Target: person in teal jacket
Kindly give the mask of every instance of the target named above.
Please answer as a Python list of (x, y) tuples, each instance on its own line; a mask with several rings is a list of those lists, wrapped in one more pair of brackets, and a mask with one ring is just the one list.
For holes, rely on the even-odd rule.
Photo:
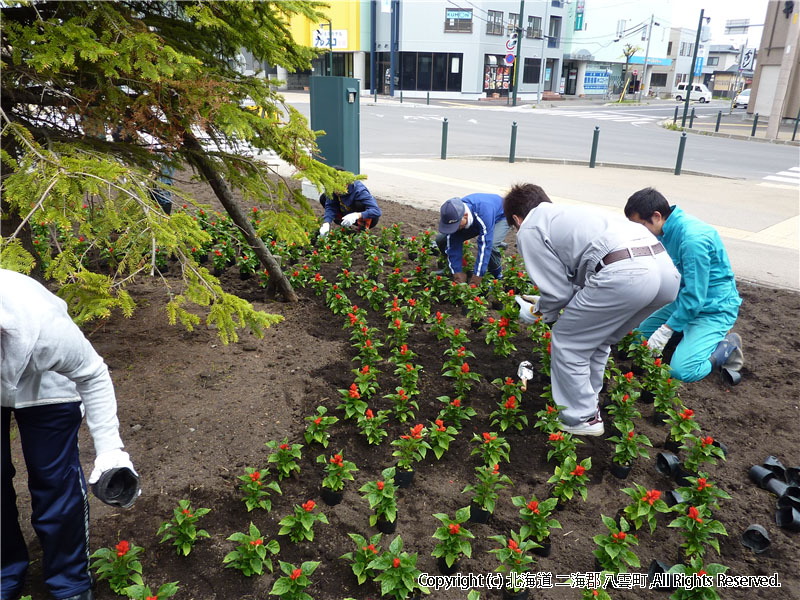
[(655, 353), (674, 351), (669, 361), (674, 377), (686, 382), (698, 381), (714, 370), (723, 372), (731, 383), (738, 383), (740, 370), (743, 364), (742, 343), (739, 334), (729, 332), (736, 321), (741, 301), (727, 253), (718, 233), (713, 227), (687, 214), (677, 206), (670, 206), (665, 197), (654, 188), (645, 188), (632, 195), (625, 204), (625, 215), (630, 220), (642, 224), (662, 242), (682, 278), (679, 291), (675, 301), (659, 310), (643, 321), (638, 329), (648, 340), (648, 344)]

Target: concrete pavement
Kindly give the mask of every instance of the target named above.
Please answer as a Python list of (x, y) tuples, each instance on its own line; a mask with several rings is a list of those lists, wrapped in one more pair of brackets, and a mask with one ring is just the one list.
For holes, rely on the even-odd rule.
[(582, 206), (592, 206), (622, 214), (626, 200), (635, 191), (650, 186), (657, 188), (673, 203), (678, 204), (686, 211), (711, 224), (719, 231), (726, 245), (737, 277), (747, 281), (800, 291), (800, 246), (798, 242), (800, 227), (800, 190), (791, 186), (772, 186), (759, 182), (687, 175), (676, 176), (670, 173), (600, 167), (593, 169), (584, 166), (525, 162), (510, 163), (498, 161), (462, 159), (361, 159), (361, 171), (369, 177), (365, 183), (374, 196), (424, 209), (437, 210), (445, 199), (474, 192), (504, 193), (516, 182), (531, 182), (542, 186), (554, 202)]

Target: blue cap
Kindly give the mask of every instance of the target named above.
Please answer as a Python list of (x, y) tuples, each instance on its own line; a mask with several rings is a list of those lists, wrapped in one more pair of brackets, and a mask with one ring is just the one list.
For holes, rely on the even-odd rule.
[(446, 234), (452, 234), (458, 230), (462, 218), (465, 212), (465, 207), (463, 201), (457, 197), (453, 197), (442, 204), (440, 211), (440, 219), (438, 225), (439, 232)]

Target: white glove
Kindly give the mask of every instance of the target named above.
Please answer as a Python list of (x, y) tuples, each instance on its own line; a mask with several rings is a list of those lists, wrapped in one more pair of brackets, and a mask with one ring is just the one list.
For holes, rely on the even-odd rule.
[(114, 468), (121, 468), (126, 467), (138, 475), (135, 470), (127, 452), (125, 452), (120, 449), (114, 449), (99, 454), (96, 458), (94, 468), (89, 478), (88, 483), (93, 484), (97, 482), (102, 474), (107, 471)]
[(533, 324), (541, 316), (539, 312), (539, 304), (540, 296), (524, 295), (521, 296), (516, 296), (515, 299), (520, 308), (519, 319), (527, 324)]
[(322, 237), (326, 236), (329, 233), (330, 229), (330, 223), (326, 222), (320, 227), (319, 232), (319, 236)]
[(350, 213), (344, 216), (342, 219), (341, 225), (344, 227), (350, 228), (354, 226), (361, 215), (361, 213), (353, 212), (355, 213)]
[(648, 340), (648, 346), (653, 354), (660, 354), (673, 334), (673, 330), (665, 325), (661, 325), (650, 337)]

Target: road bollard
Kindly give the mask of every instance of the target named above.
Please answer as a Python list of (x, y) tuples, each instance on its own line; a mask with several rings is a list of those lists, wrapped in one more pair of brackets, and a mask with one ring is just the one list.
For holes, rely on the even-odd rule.
[(400, 103), (403, 103), (403, 92), (401, 89), (400, 94)]
[(374, 103), (377, 104), (377, 98), (378, 94), (377, 89), (376, 87), (374, 90)]
[(517, 122), (513, 120), (512, 126), (510, 146), (509, 159), (509, 163), (515, 163), (515, 150), (517, 134)]
[(691, 129), (693, 126), (693, 122), (695, 118), (695, 109), (693, 106), (690, 117), (689, 129)]
[(426, 99), (426, 104), (429, 105), (430, 105), (430, 92), (427, 92)]
[(715, 133), (719, 131), (720, 124), (722, 115), (722, 111), (718, 111), (718, 114), (715, 127)]
[(673, 118), (673, 125), (675, 125), (677, 120), (678, 113), (679, 107), (676, 105)]
[(441, 155), (441, 160), (446, 160), (447, 148), (448, 121), (448, 119), (444, 117), (442, 125)]
[(676, 165), (674, 173), (676, 175), (680, 175), (681, 169), (684, 153), (686, 141), (687, 132), (683, 132), (681, 136), (677, 158)]
[(755, 113), (754, 115), (753, 126), (751, 132), (751, 137), (754, 137), (756, 132), (759, 117), (759, 113)]
[(590, 158), (589, 165), (590, 168), (595, 168), (597, 151), (599, 138), (599, 126), (595, 126), (593, 134), (593, 138)]
[(795, 123), (791, 140), (795, 142), (795, 137), (798, 129), (798, 125), (800, 122), (800, 110), (799, 108), (798, 113), (798, 114), (795, 120)]

